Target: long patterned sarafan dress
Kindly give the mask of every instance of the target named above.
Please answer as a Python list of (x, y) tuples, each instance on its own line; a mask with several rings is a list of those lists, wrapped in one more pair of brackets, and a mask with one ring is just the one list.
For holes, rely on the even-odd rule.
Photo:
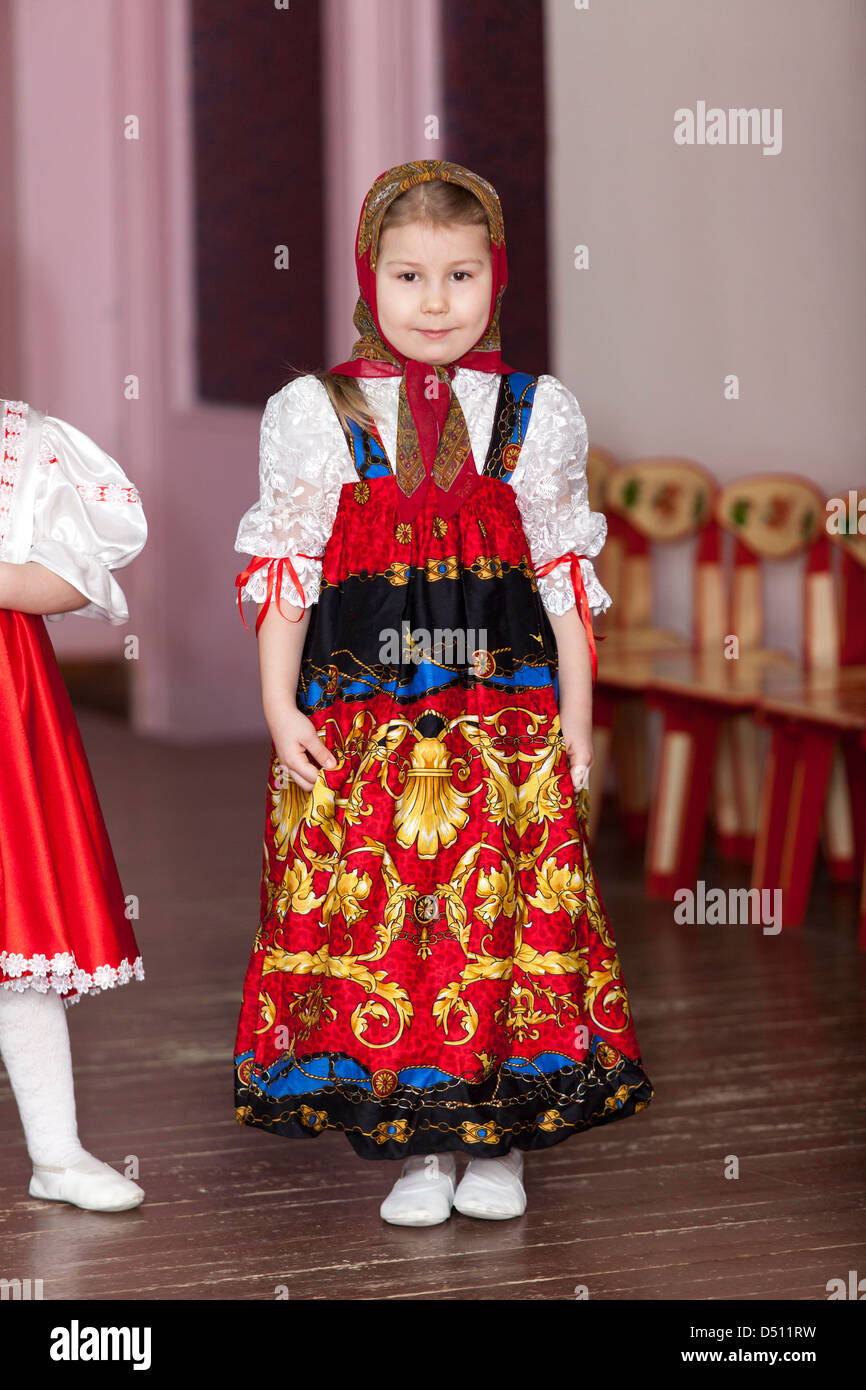
[(235, 1050), (237, 1121), (288, 1137), (315, 1137), (328, 1129), (342, 1131), (360, 1157), (382, 1160), (455, 1149), (474, 1154), (540, 1149), (647, 1107), (654, 1093), (642, 1066), (616, 946), (586, 846), (587, 792), (574, 793), (559, 725), (556, 646), (510, 481), (532, 411), (537, 378), (512, 372), (502, 376), (484, 471), (471, 495), (447, 521), (436, 515), (432, 488), (413, 523), (399, 522), (395, 479), (379, 434), (353, 425), (349, 445), (357, 479), (342, 486), (302, 655), (297, 698), (337, 760), (307, 794), (281, 772), (273, 742), (266, 805), (260, 924), (245, 979)]

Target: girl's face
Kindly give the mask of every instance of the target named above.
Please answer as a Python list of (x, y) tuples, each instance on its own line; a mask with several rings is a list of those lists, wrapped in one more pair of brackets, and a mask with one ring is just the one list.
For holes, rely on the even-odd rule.
[(451, 363), (471, 349), (483, 334), (489, 321), (492, 289), (492, 268), (489, 233), (485, 225), (434, 226), (413, 222), (399, 227), (388, 227), (380, 237), (376, 265), (377, 312), (382, 334), (402, 356), (436, 365)]

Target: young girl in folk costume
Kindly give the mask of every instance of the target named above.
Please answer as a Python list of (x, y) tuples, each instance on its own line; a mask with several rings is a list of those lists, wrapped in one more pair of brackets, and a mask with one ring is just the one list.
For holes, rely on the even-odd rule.
[[(279, 1135), (308, 1138), (339, 1129), (363, 1159), (404, 1159), (400, 1178), (380, 1209), (385, 1221), (434, 1225), (452, 1210), (493, 1220), (523, 1213), (522, 1155), (646, 1107), (654, 1093), (642, 1066), (617, 951), (586, 849), (594, 649), (591, 616), (610, 604), (590, 564), (606, 537), (606, 520), (587, 506), (585, 422), (575, 397), (554, 377), (518, 373), (500, 360), (499, 315), (507, 277), (502, 213), (496, 192), (483, 178), (451, 162), (417, 161), (384, 172), (366, 195), (357, 231), (358, 337), (349, 362), (292, 380), (267, 401), (261, 428), (260, 500), (241, 520), (235, 548), (255, 557), (237, 580), (239, 598), (256, 600), (264, 710), (272, 737), (259, 928), (246, 976), (235, 1048), (237, 1120)], [(455, 1151), (471, 1158), (455, 1195)]]
[(81, 431), (20, 401), (0, 399), (0, 727), (0, 1051), (16, 1100), (33, 1169), (29, 1195), (100, 1211), (121, 1211), (140, 1205), (143, 1189), (86, 1151), (79, 1142), (65, 1006), (145, 975), (78, 727), (42, 614), (58, 620), (74, 609), (117, 625), (129, 618), (124, 596), (111, 571), (129, 564), (143, 547), (148, 530), (139, 497), (115, 461)]

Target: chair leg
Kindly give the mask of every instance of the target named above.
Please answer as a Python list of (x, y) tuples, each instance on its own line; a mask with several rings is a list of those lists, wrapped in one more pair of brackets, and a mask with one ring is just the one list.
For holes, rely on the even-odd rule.
[(589, 785), (589, 809), (587, 821), (587, 841), (591, 844), (595, 841), (604, 797), (607, 765), (609, 760), (612, 728), (615, 718), (616, 700), (612, 692), (600, 685), (594, 693), (592, 719), (593, 766), (590, 772)]
[(731, 860), (751, 863), (753, 859), (760, 793), (760, 771), (764, 756), (762, 732), (750, 714), (733, 716), (723, 722), (717, 756), (713, 803), (717, 849), (722, 857)]
[(645, 872), (645, 891), (650, 898), (670, 898), (676, 890), (695, 882), (702, 848), (722, 714), (714, 710), (691, 706), (682, 708), (668, 702), (653, 700), (664, 708), (664, 724), (649, 823)]
[(753, 857), (757, 829), (761, 784), (761, 771), (765, 757), (765, 730), (759, 726), (751, 715), (740, 715), (733, 720), (732, 736), (734, 752), (739, 824), (738, 858), (750, 863)]
[(832, 731), (793, 725), (772, 719), (772, 742), (765, 769), (751, 886), (760, 890), (782, 889), (782, 926), (795, 926), (801, 923), (807, 907), (836, 737)]
[(620, 822), (628, 839), (644, 842), (647, 832), (649, 808), (649, 732), (648, 709), (642, 697), (626, 697), (617, 701), (611, 744), (612, 757), (615, 763)]
[(856, 876), (856, 858), (853, 814), (842, 750), (838, 746), (834, 753), (830, 776), (826, 807), (821, 839), (829, 875), (835, 883), (852, 883)]
[(851, 807), (855, 848), (855, 861), (858, 866), (866, 855), (866, 776), (866, 744), (861, 744), (858, 736), (847, 736), (843, 741), (843, 749), (846, 768), (849, 803)]
[(732, 720), (725, 719), (720, 727), (712, 793), (712, 818), (716, 845), (721, 857), (728, 859), (738, 859), (742, 857), (739, 810), (733, 741)]
[(862, 877), (857, 944), (860, 950), (866, 951), (866, 731), (858, 737), (848, 738), (844, 741), (844, 750), (853, 817), (857, 864), (862, 866)]
[(611, 736), (610, 726), (594, 724), (593, 731), (593, 762), (589, 778), (589, 810), (587, 820), (587, 840), (590, 847), (595, 843), (604, 793), (606, 775), (609, 759)]

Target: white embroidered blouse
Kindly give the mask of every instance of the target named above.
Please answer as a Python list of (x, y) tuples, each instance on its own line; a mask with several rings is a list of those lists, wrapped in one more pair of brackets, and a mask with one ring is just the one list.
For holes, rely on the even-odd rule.
[[(74, 612), (120, 625), (130, 617), (124, 594), (111, 572), (127, 565), (141, 552), (147, 537), (147, 526), (139, 494), (114, 459), (78, 428), (22, 402), (0, 399), (2, 418), (2, 452), (0, 456), (0, 560), (15, 563), (37, 562), (74, 585), (89, 601)], [(55, 622), (65, 617), (66, 613), (44, 615)]]
[[(349, 447), (324, 386), (315, 376), (299, 375), (267, 400), (260, 433), (259, 500), (242, 516), (234, 549), (256, 557), (290, 558), (310, 605), (318, 600), (322, 562), (321, 557), (334, 525), (342, 485), (358, 480)], [(556, 377), (541, 374), (519, 458), (511, 478), (534, 568), (570, 551), (586, 557), (597, 556), (604, 543), (608, 526), (604, 515), (589, 510), (586, 462), (588, 448), (587, 427), (577, 399)], [(493, 427), (501, 376), (458, 367), (452, 382), (467, 422), (476, 467), (483, 469)], [(358, 378), (392, 467), (396, 454), (399, 377)], [(568, 562), (536, 578), (542, 601), (549, 612), (560, 615), (576, 603)], [(612, 601), (597, 578), (590, 557), (580, 561), (588, 603), (594, 615), (605, 611)], [(252, 574), (240, 589), (241, 599), (264, 603), (267, 590), (266, 566)], [(282, 579), (281, 597), (300, 607), (301, 597), (287, 574)]]

